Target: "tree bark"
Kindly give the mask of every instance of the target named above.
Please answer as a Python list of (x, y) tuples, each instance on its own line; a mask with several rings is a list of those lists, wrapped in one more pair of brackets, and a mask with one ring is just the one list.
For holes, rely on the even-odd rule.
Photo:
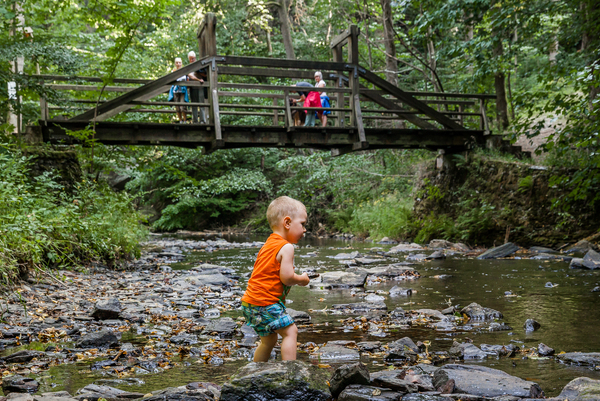
[(395, 58), (396, 56), (396, 50), (394, 40), (395, 36), (393, 26), (393, 20), (391, 4), (391, 0), (380, 0), (382, 8), (382, 20), (384, 35), (384, 43), (386, 54), (386, 80), (396, 86), (398, 85), (398, 63)]
[[(499, 68), (495, 73), (494, 82), (496, 97), (496, 108), (498, 125), (504, 129), (508, 127), (509, 123), (508, 118), (508, 107), (505, 84), (505, 73)], [(500, 39), (494, 48), (493, 53), (499, 64), (501, 56), (503, 55), (503, 49), (502, 42)]]
[(289, 18), (288, 9), (288, 0), (279, 0), (277, 9), (280, 23), (280, 27), (287, 59), (296, 59), (294, 51)]

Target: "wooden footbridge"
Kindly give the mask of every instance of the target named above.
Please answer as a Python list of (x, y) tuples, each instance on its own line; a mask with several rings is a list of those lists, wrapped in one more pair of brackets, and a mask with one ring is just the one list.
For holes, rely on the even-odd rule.
[[(155, 80), (115, 79), (113, 83), (121, 85), (105, 87), (108, 99), (98, 102), (90, 97), (90, 92), (98, 96), (100, 78), (37, 75), (47, 87), (65, 95), (60, 102), (41, 99), (41, 118), (38, 126), (27, 128), (31, 133), (42, 137), (45, 142), (63, 144), (77, 143), (77, 139), (67, 132), (82, 130), (93, 124), (95, 128), (94, 140), (103, 144), (122, 145), (167, 145), (187, 147), (203, 146), (208, 151), (224, 148), (257, 147), (299, 147), (331, 149), (333, 154), (341, 154), (356, 150), (386, 148), (412, 148), (443, 149), (450, 152), (465, 150), (476, 144), (483, 144), (489, 132), (485, 101), (495, 95), (421, 92), (407, 92), (391, 84), (359, 64), (358, 49), (359, 30), (354, 24), (332, 41), (333, 62), (217, 55), (216, 45), (216, 20), (213, 14), (208, 14), (198, 29), (199, 60)], [(291, 106), (289, 99), (297, 96), (298, 88), (291, 85), (299, 80), (312, 82), (315, 71), (321, 71), (328, 87), (310, 89), (328, 93), (331, 104), (328, 126), (307, 127), (294, 125), (292, 112), (306, 108)], [(192, 124), (164, 123), (165, 115), (175, 114), (174, 107), (183, 103), (166, 102), (165, 94), (176, 81), (178, 85), (198, 87), (201, 95), (207, 87), (207, 97), (185, 105), (197, 108), (207, 116), (206, 123), (196, 118)], [(177, 82), (179, 77), (200, 70), (206, 71), (207, 77), (204, 83), (195, 81)], [(235, 76), (254, 77), (257, 84), (235, 83)]]

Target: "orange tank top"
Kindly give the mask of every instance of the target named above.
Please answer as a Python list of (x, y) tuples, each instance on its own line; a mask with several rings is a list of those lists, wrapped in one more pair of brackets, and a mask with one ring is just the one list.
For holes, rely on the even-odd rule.
[(259, 252), (245, 293), (240, 300), (258, 306), (268, 306), (284, 300), (289, 288), (283, 284), (280, 278), (280, 270), (281, 264), (277, 260), (277, 255), (281, 248), (289, 242), (279, 235), (274, 233), (269, 236), (269, 237)]

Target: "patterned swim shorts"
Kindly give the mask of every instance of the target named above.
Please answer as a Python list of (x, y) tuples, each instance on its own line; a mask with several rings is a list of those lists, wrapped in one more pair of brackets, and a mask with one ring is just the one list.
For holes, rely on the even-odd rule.
[(267, 336), (278, 330), (294, 324), (294, 321), (291, 316), (287, 314), (285, 305), (281, 301), (274, 304), (266, 306), (256, 306), (243, 303), (242, 308), (243, 314), (246, 320), (246, 324), (254, 329), (259, 336)]

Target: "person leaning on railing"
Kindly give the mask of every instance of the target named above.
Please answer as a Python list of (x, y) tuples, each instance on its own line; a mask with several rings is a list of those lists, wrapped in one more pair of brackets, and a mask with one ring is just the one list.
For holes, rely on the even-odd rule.
[[(320, 88), (326, 86), (326, 82), (323, 80), (321, 71), (316, 71), (314, 76), (316, 83), (315, 87)], [(331, 107), (329, 98), (326, 92), (320, 92), (321, 107), (327, 108)], [(327, 110), (323, 110), (320, 119), (322, 122), (322, 126), (327, 126), (327, 116), (332, 112)], [(314, 113), (317, 114), (319, 113)]]
[[(176, 85), (172, 85), (169, 91), (168, 101), (173, 101), (179, 103), (189, 102), (188, 92), (186, 86)], [(186, 114), (187, 110), (186, 106), (182, 105), (176, 105), (175, 107), (178, 119), (180, 124), (187, 123), (187, 118)], [(175, 60), (175, 66), (173, 72), (179, 70), (182, 66), (182, 59), (178, 57)], [(187, 81), (187, 75), (183, 75), (183, 76), (177, 79), (177, 81)]]
[[(191, 101), (196, 103), (201, 102), (203, 103), (208, 97), (208, 88), (204, 86), (200, 92), (200, 88), (194, 87), (190, 87)], [(204, 83), (207, 76), (206, 68), (203, 68), (188, 74), (188, 80), (197, 82)], [(197, 61), (196, 54), (193, 50), (188, 53), (188, 59), (190, 64)], [(191, 106), (193, 115), (193, 121), (196, 122), (198, 121), (198, 106)], [(206, 123), (206, 115), (205, 108), (200, 108), (200, 119), (202, 123)]]

